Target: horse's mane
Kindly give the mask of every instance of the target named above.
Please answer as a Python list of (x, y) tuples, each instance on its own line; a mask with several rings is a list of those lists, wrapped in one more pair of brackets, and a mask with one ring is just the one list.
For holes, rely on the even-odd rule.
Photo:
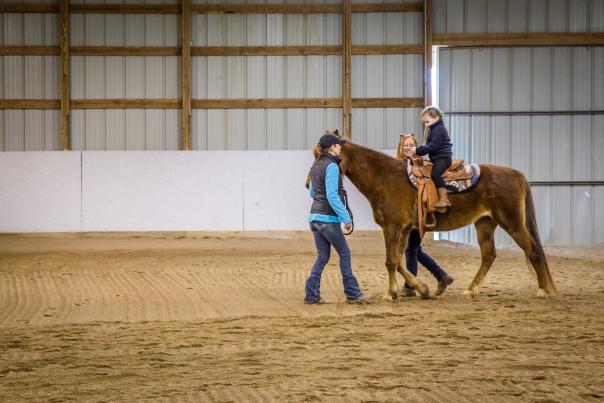
[(348, 141), (343, 147), (343, 150), (349, 160), (357, 163), (362, 160), (375, 167), (381, 166), (392, 169), (399, 169), (403, 166), (406, 166), (406, 162), (395, 158), (382, 152)]

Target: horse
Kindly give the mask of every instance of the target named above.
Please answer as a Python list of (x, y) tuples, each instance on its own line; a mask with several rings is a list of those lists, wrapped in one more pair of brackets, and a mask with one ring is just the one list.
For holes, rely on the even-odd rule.
[[(446, 213), (438, 215), (437, 225), (432, 231), (449, 231), (473, 224), (476, 228), (481, 257), (480, 268), (464, 293), (472, 298), (477, 296), (480, 285), (496, 258), (494, 234), (497, 225), (504, 229), (522, 250), (537, 276), (539, 289), (536, 296), (543, 297), (557, 293), (540, 238), (538, 230), (532, 193), (528, 182), (522, 173), (512, 168), (488, 164), (479, 164), (481, 175), (477, 183), (467, 191), (449, 195), (452, 205)], [(386, 266), (389, 276), (389, 285), (383, 299), (397, 301), (399, 290), (396, 273), (400, 273), (411, 287), (418, 291), (423, 298), (429, 298), (429, 288), (408, 271), (403, 262), (408, 236), (414, 225), (414, 213), (417, 193), (407, 178), (407, 161), (394, 158), (383, 153), (348, 141), (342, 146), (340, 167), (341, 171), (368, 200), (372, 208), (374, 221), (382, 228), (386, 251)]]

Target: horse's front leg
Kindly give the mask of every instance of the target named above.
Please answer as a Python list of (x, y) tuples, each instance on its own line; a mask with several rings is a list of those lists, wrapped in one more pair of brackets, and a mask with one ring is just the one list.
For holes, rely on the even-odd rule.
[(384, 300), (395, 301), (398, 299), (398, 284), (396, 274), (398, 263), (398, 253), (401, 234), (401, 228), (396, 226), (383, 227), (383, 229), (386, 251), (386, 260), (385, 264), (389, 275), (389, 285), (387, 290), (383, 297)]
[(411, 230), (403, 232), (400, 239), (398, 259), (399, 259), (398, 264), (397, 270), (404, 278), (407, 283), (413, 288), (420, 293), (421, 298), (429, 298), (430, 296), (429, 288), (415, 276), (407, 270), (405, 260), (405, 252), (407, 247), (408, 237)]

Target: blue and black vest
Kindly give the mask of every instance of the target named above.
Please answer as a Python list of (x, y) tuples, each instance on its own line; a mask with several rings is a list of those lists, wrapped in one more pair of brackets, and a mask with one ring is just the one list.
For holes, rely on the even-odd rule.
[[(310, 213), (313, 214), (321, 214), (337, 216), (336, 212), (332, 208), (328, 201), (325, 182), (326, 170), (329, 164), (334, 163), (339, 164), (339, 158), (328, 153), (323, 153), (319, 159), (313, 164), (310, 170), (310, 176), (314, 195)], [(345, 204), (344, 191), (342, 175), (339, 175), (338, 186), (338, 193), (343, 204)]]

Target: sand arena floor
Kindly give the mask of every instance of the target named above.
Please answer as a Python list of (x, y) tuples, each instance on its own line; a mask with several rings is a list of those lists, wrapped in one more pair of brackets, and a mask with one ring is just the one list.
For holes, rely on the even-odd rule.
[[(313, 260), (314, 247), (308, 233), (215, 234), (158, 234), (103, 235), (95, 234), (32, 237), (0, 235), (0, 401), (57, 401), (66, 400), (105, 401), (145, 399), (228, 402), (233, 401), (402, 401), (575, 402), (604, 400), (604, 247), (546, 248), (553, 274), (562, 295), (546, 299), (536, 299), (537, 285), (518, 250), (501, 250), (476, 300), (461, 295), (477, 270), (480, 259), (478, 249), (445, 242), (425, 242), (425, 248), (456, 280), (443, 297), (426, 300), (411, 298), (395, 303), (379, 301), (365, 306), (345, 305), (335, 252), (323, 278), (323, 295), (333, 303), (322, 306), (303, 306), (303, 285)], [(381, 297), (387, 285), (382, 238), (380, 233), (356, 233), (350, 238), (354, 269), (363, 288)], [(435, 290), (435, 282), (422, 269), (421, 277)]]

